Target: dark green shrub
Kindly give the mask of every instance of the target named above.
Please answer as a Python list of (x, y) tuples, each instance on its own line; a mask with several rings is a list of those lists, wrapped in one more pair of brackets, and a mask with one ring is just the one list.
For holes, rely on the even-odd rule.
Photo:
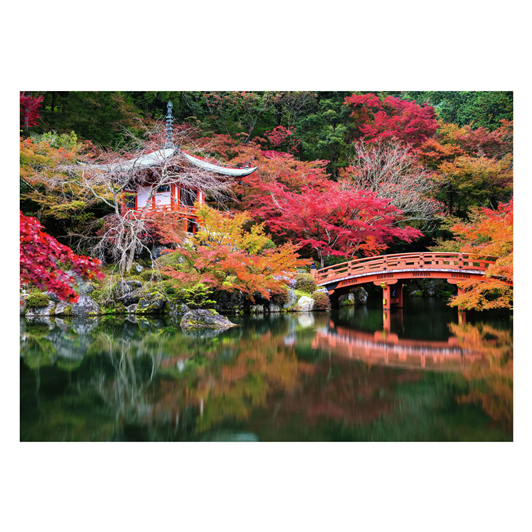
[(35, 292), (30, 295), (27, 300), (27, 304), (28, 308), (42, 308), (47, 307), (50, 301), (49, 296), (39, 292)]
[(311, 297), (314, 299), (314, 305), (313, 310), (331, 310), (331, 304), (328, 295), (323, 292), (314, 292)]
[(272, 294), (271, 298), (271, 302), (277, 305), (281, 306), (288, 302), (289, 298), (288, 291), (283, 289), (281, 292), (276, 293)]
[(170, 295), (174, 295), (178, 292), (177, 291), (175, 287), (170, 285), (167, 285), (163, 288), (165, 288), (166, 294)]
[(299, 290), (310, 293), (313, 293), (317, 287), (316, 283), (310, 274), (304, 273), (300, 273), (302, 274), (297, 274), (295, 278), (296, 282), (296, 289)]

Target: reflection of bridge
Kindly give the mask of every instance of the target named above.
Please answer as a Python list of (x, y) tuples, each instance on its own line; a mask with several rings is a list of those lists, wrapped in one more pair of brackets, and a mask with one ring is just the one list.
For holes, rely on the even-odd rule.
[(446, 371), (453, 370), (460, 370), (474, 362), (482, 360), (482, 354), (460, 348), (457, 337), (452, 337), (447, 341), (425, 341), (406, 339), (399, 339), (397, 335), (381, 331), (373, 333), (363, 332), (341, 327), (337, 327), (334, 331), (318, 331), (312, 343), (312, 349), (320, 348), (329, 350), (337, 355), (363, 360), (371, 364), (387, 365), (407, 368), (442, 369)]
[[(383, 309), (389, 309), (391, 304), (395, 303), (399, 307), (403, 307), (402, 286), (402, 279), (423, 279), (432, 278), (443, 279), (452, 284), (474, 278), (483, 278), (487, 268), (495, 262), (496, 258), (479, 259), (467, 254), (457, 253), (405, 253), (358, 259), (318, 270), (310, 270), (318, 286), (326, 287), (331, 295), (335, 291), (345, 291), (353, 286), (371, 282), (383, 288)], [(396, 285), (392, 290), (391, 285)], [(393, 291), (397, 292), (394, 297)]]

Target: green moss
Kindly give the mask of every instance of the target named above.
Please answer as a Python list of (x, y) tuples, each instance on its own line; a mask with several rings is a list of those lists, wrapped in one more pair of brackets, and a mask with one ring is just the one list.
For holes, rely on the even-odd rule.
[(28, 308), (44, 308), (48, 306), (50, 301), (50, 297), (40, 292), (36, 292), (31, 294), (26, 300)]
[(311, 292), (304, 291), (302, 290), (297, 289), (293, 291), (295, 292), (295, 293), (298, 298), (305, 296), (306, 297), (311, 297)]
[(306, 273), (302, 273), (295, 276), (296, 284), (296, 289), (304, 291), (309, 293), (313, 293), (317, 288), (316, 282), (311, 275)]

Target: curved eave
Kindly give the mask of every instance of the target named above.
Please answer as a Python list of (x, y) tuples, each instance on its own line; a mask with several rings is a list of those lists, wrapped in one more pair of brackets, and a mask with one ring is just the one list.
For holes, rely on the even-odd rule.
[(141, 156), (133, 160), (112, 164), (100, 164), (94, 165), (79, 163), (83, 166), (87, 166), (91, 168), (99, 169), (105, 171), (123, 171), (130, 170), (134, 168), (147, 168), (155, 166), (159, 166), (164, 163), (164, 161), (173, 155), (176, 149), (172, 148), (170, 149), (164, 149), (155, 151)]
[(211, 172), (218, 173), (224, 175), (236, 177), (243, 177), (249, 175), (255, 171), (258, 167), (246, 168), (242, 169), (232, 168), (227, 168), (209, 163), (196, 158), (184, 152), (182, 152), (186, 159), (192, 164), (198, 167)]

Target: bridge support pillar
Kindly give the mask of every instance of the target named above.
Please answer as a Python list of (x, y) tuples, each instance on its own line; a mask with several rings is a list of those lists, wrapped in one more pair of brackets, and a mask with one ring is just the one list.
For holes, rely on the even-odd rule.
[(383, 310), (390, 310), (391, 306), (391, 288), (389, 284), (382, 282), (384, 283), (380, 283), (381, 286), (383, 290)]

